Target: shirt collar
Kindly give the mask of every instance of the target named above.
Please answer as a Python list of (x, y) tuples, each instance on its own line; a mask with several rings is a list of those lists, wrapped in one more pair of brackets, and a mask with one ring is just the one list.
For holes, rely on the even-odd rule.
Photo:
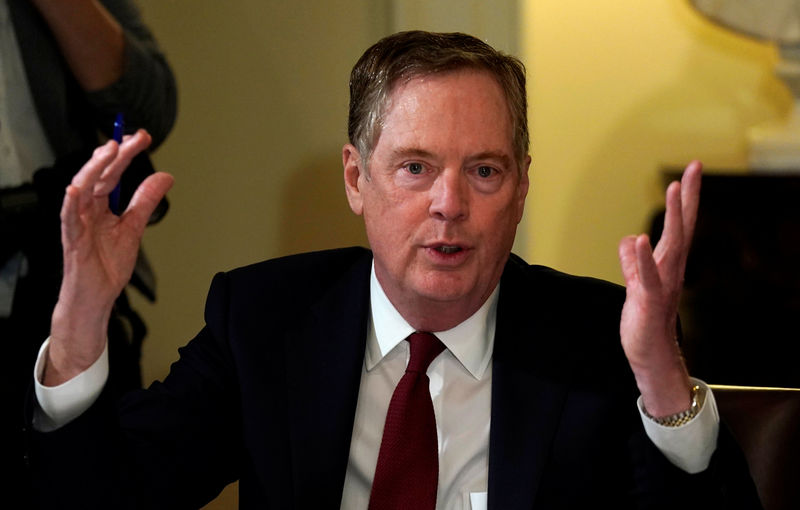
[[(474, 314), (453, 328), (445, 331), (433, 332), (459, 361), (476, 379), (480, 380), (491, 360), (496, 322), (497, 299), (499, 292), (499, 283), (490, 296)], [(369, 328), (365, 363), (367, 371), (371, 370), (392, 350), (415, 330), (400, 314), (388, 299), (376, 277), (373, 263), (370, 280), (371, 323)]]

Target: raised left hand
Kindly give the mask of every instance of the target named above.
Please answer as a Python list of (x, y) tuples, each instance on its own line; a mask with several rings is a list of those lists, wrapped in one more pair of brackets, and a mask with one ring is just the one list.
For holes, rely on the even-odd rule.
[(635, 377), (648, 413), (657, 417), (678, 413), (690, 407), (689, 377), (677, 340), (677, 315), (679, 299), (683, 284), (684, 272), (694, 230), (699, 202), (702, 165), (696, 160), (687, 166), (680, 183), (674, 181), (668, 188), (666, 195), (666, 210), (663, 234), (653, 251), (648, 235), (627, 236), (619, 244), (619, 256), (626, 287), (626, 300), (621, 314), (620, 333), (623, 348)]

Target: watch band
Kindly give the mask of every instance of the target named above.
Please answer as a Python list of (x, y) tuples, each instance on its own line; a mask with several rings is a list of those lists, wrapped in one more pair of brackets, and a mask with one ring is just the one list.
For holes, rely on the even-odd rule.
[(689, 408), (681, 412), (671, 415), (663, 417), (655, 417), (649, 414), (643, 404), (642, 408), (644, 414), (650, 419), (663, 426), (670, 427), (679, 427), (691, 421), (698, 413), (702, 405), (702, 393), (700, 385), (695, 385), (690, 389), (691, 403)]

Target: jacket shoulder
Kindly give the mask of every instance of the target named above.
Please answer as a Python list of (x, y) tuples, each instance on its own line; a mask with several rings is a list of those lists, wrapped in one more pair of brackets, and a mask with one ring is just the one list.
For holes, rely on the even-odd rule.
[(572, 367), (556, 377), (572, 377), (596, 383), (607, 377), (606, 370), (629, 372), (619, 338), (620, 317), (625, 298), (625, 287), (601, 279), (573, 275), (540, 265), (530, 265), (513, 254), (506, 266), (501, 282), (498, 309), (498, 328), (503, 327), (508, 346), (496, 345), (494, 354), (524, 360), (537, 366), (544, 372)]
[(216, 274), (209, 290), (205, 314), (210, 312), (230, 314), (255, 314), (266, 317), (270, 314), (281, 313), (302, 309), (318, 300), (332, 288), (339, 284), (357, 285), (368, 281), (372, 255), (370, 251), (361, 247), (345, 248), (296, 254), (268, 260)]
[(309, 252), (279, 257), (240, 267), (227, 272), (228, 277), (233, 281), (239, 283), (252, 283), (256, 280), (268, 279), (274, 281), (288, 280), (295, 284), (300, 284), (334, 278), (343, 271), (366, 258), (371, 260), (371, 253), (368, 249), (360, 247), (350, 247), (337, 249)]
[(546, 266), (529, 264), (519, 257), (512, 254), (507, 264), (503, 277), (503, 284), (533, 299), (537, 296), (545, 296), (549, 302), (562, 305), (570, 304), (572, 309), (583, 307), (598, 307), (602, 309), (614, 308), (621, 309), (625, 296), (625, 290), (623, 286), (608, 281), (593, 277), (569, 274)]

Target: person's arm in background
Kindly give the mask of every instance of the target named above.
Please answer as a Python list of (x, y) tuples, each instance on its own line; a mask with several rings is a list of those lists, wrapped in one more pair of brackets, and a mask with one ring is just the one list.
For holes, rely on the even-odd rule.
[(154, 37), (143, 22), (137, 7), (127, 0), (74, 0), (67, 2), (60, 0), (31, 0), (48, 24), (71, 71), (83, 89), (90, 104), (95, 108), (98, 128), (110, 134), (116, 114), (121, 111), (125, 114), (126, 125), (136, 128), (145, 128), (154, 140), (150, 148), (154, 149), (165, 139), (175, 120), (177, 109), (177, 97), (174, 76)]
[(124, 58), (124, 39), (122, 27), (101, 4), (94, 0), (85, 0), (66, 2), (59, 0), (32, 0), (50, 27), (73, 74), (84, 90), (90, 92), (107, 87), (118, 80), (122, 75)]

